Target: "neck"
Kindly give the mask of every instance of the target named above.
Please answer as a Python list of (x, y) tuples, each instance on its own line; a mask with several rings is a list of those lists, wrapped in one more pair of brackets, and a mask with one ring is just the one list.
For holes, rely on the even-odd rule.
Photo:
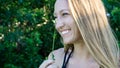
[(89, 59), (90, 55), (86, 46), (85, 47), (85, 43), (83, 41), (79, 41), (79, 42), (74, 43), (74, 47), (73, 58), (81, 59), (85, 60)]

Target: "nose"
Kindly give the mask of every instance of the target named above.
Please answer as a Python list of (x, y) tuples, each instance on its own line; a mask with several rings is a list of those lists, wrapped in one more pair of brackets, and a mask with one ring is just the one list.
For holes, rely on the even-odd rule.
[(62, 19), (58, 18), (57, 17), (55, 26), (57, 30), (62, 29), (64, 26), (64, 21)]

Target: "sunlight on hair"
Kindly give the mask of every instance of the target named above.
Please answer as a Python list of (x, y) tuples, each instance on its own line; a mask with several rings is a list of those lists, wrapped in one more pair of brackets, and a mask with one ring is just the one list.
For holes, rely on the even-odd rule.
[(119, 50), (119, 49), (117, 41), (115, 38), (111, 28), (108, 22), (107, 17), (103, 3), (102, 4), (101, 0), (68, 0), (70, 9), (78, 27), (80, 31), (84, 41), (87, 47), (91, 54), (101, 67), (106, 68), (118, 68)]

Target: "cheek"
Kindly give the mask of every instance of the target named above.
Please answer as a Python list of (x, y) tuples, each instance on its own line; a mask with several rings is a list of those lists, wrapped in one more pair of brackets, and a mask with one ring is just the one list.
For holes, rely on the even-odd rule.
[(69, 35), (69, 37), (63, 37), (63, 40), (65, 44), (73, 44), (78, 41), (82, 39), (79, 29), (78, 29), (76, 24), (73, 22), (75, 21), (71, 22), (73, 21), (69, 22), (69, 25), (71, 29), (71, 31)]
[[(75, 28), (73, 36), (75, 41), (80, 40), (81, 39), (81, 35), (79, 29), (77, 28)], [(76, 25), (75, 27), (77, 27)]]
[(73, 35), (75, 42), (77, 40), (81, 40), (82, 38), (80, 31), (76, 23), (74, 21), (71, 25), (73, 26), (70, 26), (74, 28), (72, 29), (73, 33)]
[(76, 32), (75, 36), (76, 40), (80, 40), (82, 38), (79, 30), (76, 30)]

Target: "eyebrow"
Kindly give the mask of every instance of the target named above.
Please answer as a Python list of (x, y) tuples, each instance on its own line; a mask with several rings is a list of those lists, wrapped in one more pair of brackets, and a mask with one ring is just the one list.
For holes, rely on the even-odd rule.
[[(64, 11), (69, 11), (69, 9), (64, 9), (60, 10), (60, 13)], [(55, 16), (56, 14), (54, 11), (53, 15)]]

